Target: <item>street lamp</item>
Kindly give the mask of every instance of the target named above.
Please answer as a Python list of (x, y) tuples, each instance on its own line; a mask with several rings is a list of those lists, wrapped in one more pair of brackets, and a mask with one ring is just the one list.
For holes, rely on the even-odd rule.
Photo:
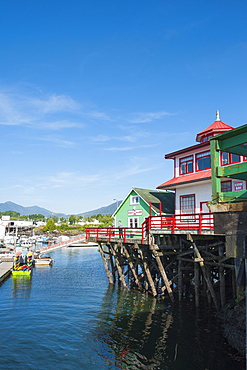
[(114, 198), (113, 200), (116, 201), (117, 205), (117, 209), (118, 207), (118, 200)]

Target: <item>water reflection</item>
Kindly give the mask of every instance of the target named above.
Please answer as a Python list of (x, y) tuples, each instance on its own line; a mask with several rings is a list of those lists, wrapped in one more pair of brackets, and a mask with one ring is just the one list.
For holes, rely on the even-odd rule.
[(182, 306), (161, 302), (149, 296), (137, 291), (131, 291), (116, 288), (110, 285), (104, 297), (98, 318), (98, 322), (95, 332), (93, 333), (98, 355), (104, 358), (108, 368), (129, 369), (170, 369), (221, 369), (242, 369), (243, 363), (237, 363), (232, 357), (233, 350), (227, 345), (222, 335), (218, 324), (213, 316), (204, 310), (199, 313), (194, 311), (194, 305), (189, 301)]
[(27, 276), (23, 275), (24, 276), (12, 276), (12, 297), (15, 298), (29, 298), (30, 296), (32, 280), (32, 275)]
[(106, 358), (119, 369), (151, 369), (152, 363), (157, 370), (159, 365), (163, 361), (166, 351), (167, 331), (173, 322), (173, 318), (169, 308), (161, 304), (157, 300), (139, 292), (131, 292), (127, 290), (115, 290), (113, 286), (109, 286), (108, 290), (104, 298), (99, 316), (99, 324), (97, 328), (96, 336), (98, 341), (104, 342), (112, 352), (110, 353), (101, 353), (102, 356)]

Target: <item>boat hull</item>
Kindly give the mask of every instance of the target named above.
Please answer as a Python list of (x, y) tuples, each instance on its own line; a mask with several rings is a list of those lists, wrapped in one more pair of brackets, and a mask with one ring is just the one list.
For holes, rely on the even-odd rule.
[(43, 257), (45, 258), (39, 258), (34, 260), (34, 263), (35, 267), (40, 266), (48, 266), (53, 264), (54, 263), (54, 259), (50, 258), (49, 258)]
[(12, 276), (30, 276), (32, 271), (33, 270), (12, 270)]

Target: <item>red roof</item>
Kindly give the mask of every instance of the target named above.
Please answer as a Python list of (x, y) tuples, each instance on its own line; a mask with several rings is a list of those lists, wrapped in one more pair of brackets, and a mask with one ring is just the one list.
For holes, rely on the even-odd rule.
[(214, 122), (209, 126), (208, 127), (197, 134), (196, 141), (201, 142), (201, 137), (204, 136), (212, 134), (213, 135), (220, 134), (230, 130), (234, 128), (233, 127), (219, 120), (217, 120)]
[(200, 171), (198, 172), (185, 175), (177, 177), (175, 177), (158, 186), (157, 185), (157, 189), (172, 189), (179, 185), (196, 181), (201, 181), (209, 179), (211, 179), (211, 169), (209, 169), (205, 171)]

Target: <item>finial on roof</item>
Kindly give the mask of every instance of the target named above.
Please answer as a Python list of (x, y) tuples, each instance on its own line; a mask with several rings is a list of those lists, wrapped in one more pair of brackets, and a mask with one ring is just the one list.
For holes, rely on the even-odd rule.
[(220, 114), (219, 110), (216, 110), (216, 121), (220, 121)]

